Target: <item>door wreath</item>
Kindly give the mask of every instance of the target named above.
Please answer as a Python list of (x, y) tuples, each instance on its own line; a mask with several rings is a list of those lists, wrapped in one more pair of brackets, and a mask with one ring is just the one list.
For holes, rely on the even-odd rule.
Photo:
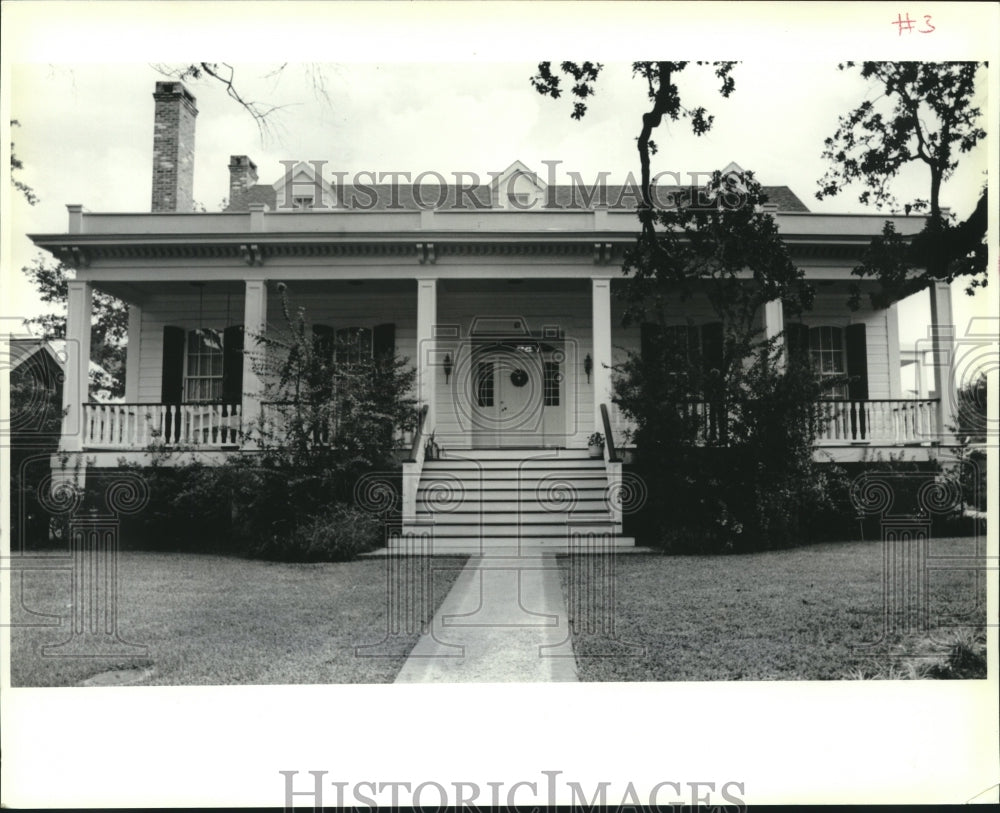
[(512, 371), (510, 375), (510, 381), (514, 386), (519, 388), (524, 386), (528, 381), (528, 374), (522, 369), (519, 368)]

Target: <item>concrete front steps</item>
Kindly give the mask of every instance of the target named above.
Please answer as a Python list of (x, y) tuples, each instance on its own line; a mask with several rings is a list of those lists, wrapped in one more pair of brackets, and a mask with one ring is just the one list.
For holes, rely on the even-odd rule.
[(430, 546), (433, 552), (478, 554), (486, 552), (497, 553), (565, 552), (585, 549), (599, 552), (610, 547), (634, 547), (634, 539), (622, 536), (608, 506), (608, 481), (603, 458), (591, 459), (585, 450), (503, 449), (448, 449), (442, 459), (425, 461), (417, 492), (415, 522), (403, 525), (399, 548), (411, 547), (416, 540), (423, 540), (422, 547)]

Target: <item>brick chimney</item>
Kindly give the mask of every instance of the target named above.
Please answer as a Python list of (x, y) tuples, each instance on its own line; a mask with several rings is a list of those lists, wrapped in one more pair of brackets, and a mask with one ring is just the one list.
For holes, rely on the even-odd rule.
[(258, 181), (257, 167), (249, 157), (244, 155), (235, 155), (230, 158), (229, 170), (230, 176), (229, 203), (226, 210), (241, 211), (246, 211), (248, 203), (248, 190)]
[(195, 98), (181, 82), (157, 82), (153, 97), (155, 101), (153, 150), (152, 212), (190, 212), (193, 208), (193, 192), (195, 121), (198, 113)]

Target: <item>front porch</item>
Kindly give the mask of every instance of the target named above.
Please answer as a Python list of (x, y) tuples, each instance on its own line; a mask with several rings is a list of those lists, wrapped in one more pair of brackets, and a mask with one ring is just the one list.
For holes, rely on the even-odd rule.
[[(282, 280), (292, 308), (305, 304), (306, 328), (317, 342), (346, 334), (354, 337), (357, 353), (389, 350), (409, 360), (416, 370), (415, 399), (427, 411), (421, 434), (445, 449), (584, 449), (593, 431), (609, 436), (619, 450), (629, 451), (628, 425), (612, 402), (612, 366), (643, 347), (641, 326), (623, 327), (614, 288), (622, 282), (605, 277), (512, 277), (342, 278)], [(71, 282), (63, 453), (188, 449), (224, 453), (257, 448), (261, 431), (276, 430), (261, 363), (261, 337), (288, 330), (277, 281), (220, 279)], [(861, 459), (875, 449), (924, 460), (936, 446), (949, 443), (950, 402), (939, 398), (901, 399), (895, 311), (859, 313), (842, 327), (833, 313), (840, 294), (824, 292), (808, 322), (785, 326), (780, 306), (764, 309), (761, 327), (769, 335), (796, 330), (827, 342), (814, 352), (840, 372), (855, 373), (856, 390), (823, 404), (816, 446), (817, 458)], [(89, 336), (84, 329), (94, 287), (126, 299), (130, 309), (125, 403), (94, 403), (83, 399), (87, 380), (81, 363), (89, 356)], [(704, 303), (694, 299), (674, 316), (680, 329), (708, 350), (718, 329)], [(677, 406), (699, 424), (701, 443), (719, 443), (721, 410), (701, 401)], [(395, 443), (402, 459), (412, 459), (413, 433), (398, 432)], [(317, 441), (330, 443), (335, 427), (319, 427)], [(828, 350), (831, 336), (847, 348)], [(605, 427), (600, 405), (608, 408), (610, 423)], [(944, 366), (930, 375), (948, 375)]]

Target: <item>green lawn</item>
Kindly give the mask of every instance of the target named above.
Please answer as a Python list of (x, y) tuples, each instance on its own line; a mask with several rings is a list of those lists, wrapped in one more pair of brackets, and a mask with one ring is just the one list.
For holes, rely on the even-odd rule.
[[(856, 670), (884, 673), (890, 663), (901, 669), (940, 660), (956, 632), (985, 629), (985, 570), (930, 570), (928, 603), (931, 631), (889, 635), (878, 647), (863, 649), (856, 645), (879, 639), (883, 628), (882, 547), (878, 541), (818, 544), (786, 551), (730, 556), (618, 555), (615, 559), (615, 637), (600, 636), (588, 611), (570, 606), (580, 680), (593, 681), (836, 679), (853, 676)], [(562, 558), (564, 591), (573, 577), (577, 595), (600, 595), (610, 575), (603, 567), (583, 563), (571, 574), (569, 557)], [(973, 538), (931, 540), (930, 556), (963, 556), (968, 564), (978, 562)], [(902, 660), (886, 658), (887, 654), (908, 656)]]
[[(134, 669), (141, 685), (319, 684), (392, 681), (418, 637), (415, 633), (396, 636), (374, 651), (383, 657), (356, 657), (356, 646), (378, 643), (387, 637), (386, 559), (371, 558), (345, 563), (315, 564), (284, 564), (208, 555), (127, 552), (120, 555), (119, 633), (124, 640), (148, 647), (146, 657), (76, 658), (42, 656), (41, 645), (59, 643), (69, 637), (70, 575), (63, 571), (31, 571), (24, 573), (23, 608), (62, 617), (61, 626), (52, 628), (17, 626), (32, 619), (18, 603), (20, 577), (12, 573), (13, 612), (11, 686), (74, 686), (105, 672)], [(465, 561), (465, 556), (433, 559), (432, 612), (439, 606)], [(409, 560), (411, 565), (429, 560)]]

